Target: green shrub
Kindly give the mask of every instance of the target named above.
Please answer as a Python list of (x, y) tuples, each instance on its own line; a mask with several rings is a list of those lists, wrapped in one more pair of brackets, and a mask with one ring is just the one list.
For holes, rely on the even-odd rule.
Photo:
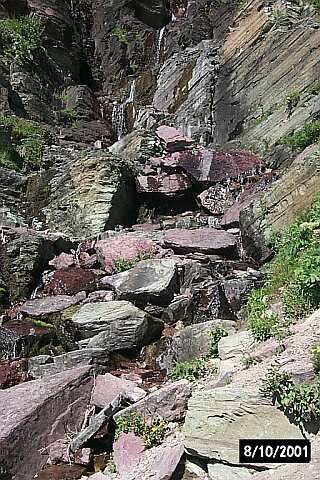
[(263, 381), (261, 391), (264, 396), (272, 398), (273, 402), (284, 411), (285, 414), (291, 418), (293, 422), (301, 426), (319, 421), (320, 413), (320, 386), (319, 379), (313, 384), (295, 384), (292, 378), (286, 373), (282, 373), (273, 368), (267, 373), (266, 377)]
[(279, 142), (280, 144), (287, 145), (294, 151), (301, 151), (305, 148), (313, 143), (319, 142), (320, 136), (320, 121), (316, 121), (305, 124), (304, 127), (300, 130), (289, 135), (284, 136)]
[(128, 35), (128, 33), (124, 28), (120, 27), (116, 27), (112, 30), (112, 34), (117, 38), (119, 42), (127, 45), (129, 44)]
[(298, 92), (294, 91), (286, 95), (284, 103), (288, 112), (291, 113), (296, 106), (297, 106), (300, 99), (300, 95)]
[(78, 115), (76, 111), (74, 109), (70, 108), (66, 108), (62, 110), (61, 109), (61, 113), (64, 121), (68, 124), (72, 126), (76, 126), (77, 124)]
[(116, 473), (117, 471), (115, 463), (111, 454), (110, 456), (106, 463), (106, 467), (107, 467), (110, 473)]
[(193, 359), (189, 362), (180, 362), (176, 363), (169, 373), (169, 378), (173, 380), (178, 380), (185, 379), (189, 381), (194, 381), (199, 379), (205, 376), (208, 371), (206, 359), (202, 357)]
[(119, 438), (122, 433), (127, 433), (132, 432), (136, 435), (142, 437), (146, 448), (150, 448), (159, 445), (163, 440), (167, 426), (166, 422), (159, 418), (153, 418), (150, 424), (144, 422), (143, 418), (135, 412), (133, 412), (127, 416), (121, 417), (117, 420), (117, 423), (115, 433), (115, 441)]
[(254, 290), (249, 294), (247, 302), (248, 322), (248, 326), (252, 333), (252, 334), (257, 341), (263, 341), (275, 335), (277, 328), (279, 325), (279, 320), (278, 316), (268, 311), (268, 291), (264, 288)]
[(6, 61), (10, 61), (13, 59), (23, 60), (30, 59), (30, 54), (42, 46), (42, 36), (44, 28), (41, 20), (37, 18), (33, 18), (24, 16), (16, 19), (10, 19), (0, 20), (0, 50)]
[(142, 252), (144, 253), (139, 253), (134, 259), (130, 259), (120, 258), (114, 260), (114, 270), (118, 273), (126, 271), (134, 267), (139, 261), (149, 259), (153, 257), (153, 253), (151, 252)]
[(211, 340), (208, 353), (208, 356), (214, 358), (218, 357), (218, 344), (221, 338), (228, 335), (228, 332), (223, 328), (219, 326), (217, 326), (210, 334)]
[(315, 345), (315, 346), (311, 348), (311, 357), (314, 369), (316, 373), (319, 373), (320, 371), (320, 345)]
[(308, 93), (312, 94), (313, 95), (318, 95), (316, 94), (320, 93), (320, 80), (315, 80), (307, 89)]
[(251, 365), (258, 363), (256, 359), (250, 355), (248, 354), (241, 356), (241, 362), (247, 370)]

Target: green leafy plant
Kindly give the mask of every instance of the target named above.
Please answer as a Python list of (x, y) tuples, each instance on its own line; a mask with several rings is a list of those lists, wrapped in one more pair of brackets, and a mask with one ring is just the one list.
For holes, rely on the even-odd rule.
[(140, 252), (136, 257), (132, 259), (118, 258), (114, 260), (114, 270), (118, 273), (126, 271), (134, 267), (139, 261), (149, 259), (153, 257), (153, 253), (151, 252)]
[(142, 437), (146, 448), (151, 448), (160, 444), (163, 440), (167, 426), (166, 422), (162, 419), (157, 417), (154, 418), (148, 423), (145, 422), (142, 417), (135, 412), (133, 412), (126, 416), (120, 417), (117, 421), (115, 433), (115, 441), (119, 438), (122, 433), (127, 433), (132, 432), (136, 435)]
[(112, 30), (112, 34), (117, 38), (120, 43), (128, 45), (129, 44), (128, 33), (124, 28), (120, 27), (116, 27)]
[(279, 143), (283, 145), (288, 145), (294, 151), (300, 151), (313, 143), (319, 142), (320, 136), (320, 121), (313, 121), (315, 122), (306, 123), (302, 129), (298, 131), (291, 134), (285, 136), (280, 139)]
[(176, 363), (169, 373), (169, 379), (176, 380), (185, 379), (189, 381), (194, 381), (199, 379), (205, 376), (208, 371), (206, 359), (202, 357), (193, 359), (189, 362), (180, 362)]
[(319, 373), (320, 371), (320, 345), (316, 345), (311, 348), (311, 357), (314, 369), (316, 373)]
[(6, 62), (8, 62), (14, 59), (22, 60), (29, 59), (32, 52), (40, 48), (42, 44), (42, 38), (44, 27), (42, 22), (39, 18), (25, 16), (15, 19), (10, 19), (0, 20), (0, 50)]
[(319, 379), (313, 384), (295, 384), (291, 376), (286, 373), (277, 371), (274, 367), (267, 374), (262, 383), (261, 391), (264, 396), (271, 398), (274, 403), (283, 410), (286, 415), (292, 419), (292, 421), (302, 427), (313, 422), (318, 422), (320, 417), (320, 386)]
[(251, 365), (258, 363), (256, 359), (250, 355), (248, 353), (247, 355), (243, 355), (241, 358), (241, 362), (247, 370)]
[(320, 93), (320, 80), (315, 80), (315, 81), (311, 83), (307, 89), (308, 93), (312, 94), (313, 95), (318, 95), (316, 94)]
[(106, 467), (107, 467), (110, 473), (116, 473), (117, 471), (115, 463), (111, 454), (110, 456), (106, 463)]
[(295, 91), (293, 91), (286, 95), (284, 102), (287, 108), (294, 108), (298, 103), (300, 99), (300, 95), (299, 92)]
[(267, 290), (263, 288), (254, 290), (249, 294), (247, 302), (248, 322), (248, 326), (254, 337), (257, 341), (263, 341), (273, 336), (274, 335), (279, 324), (279, 319), (277, 315), (269, 312), (267, 300), (268, 300)]
[(208, 356), (211, 357), (216, 358), (219, 356), (218, 353), (218, 344), (221, 338), (228, 335), (228, 332), (223, 328), (219, 326), (217, 326), (210, 334), (211, 339), (209, 347)]
[(66, 108), (60, 111), (64, 120), (67, 124), (69, 124), (74, 127), (77, 125), (78, 114), (77, 113), (74, 109), (70, 108)]

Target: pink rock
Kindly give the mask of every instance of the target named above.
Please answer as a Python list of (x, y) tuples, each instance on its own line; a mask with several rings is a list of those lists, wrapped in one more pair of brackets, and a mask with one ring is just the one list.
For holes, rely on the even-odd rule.
[(95, 384), (92, 396), (92, 404), (100, 408), (103, 408), (113, 401), (116, 396), (120, 394), (124, 394), (127, 398), (133, 402), (136, 402), (142, 399), (146, 396), (146, 392), (142, 389), (138, 387), (135, 382), (116, 377), (108, 373), (104, 375), (98, 375), (96, 378)]
[(82, 268), (93, 268), (98, 267), (99, 264), (97, 255), (90, 255), (89, 253), (85, 252), (80, 252), (79, 257), (79, 262)]
[(63, 463), (67, 463), (69, 462), (68, 441), (64, 439), (59, 439), (47, 446), (43, 452), (40, 452), (49, 456), (47, 463), (53, 465)]
[(143, 439), (137, 436), (132, 432), (127, 433), (123, 433), (119, 438), (113, 445), (113, 459), (117, 469), (117, 471), (120, 475), (124, 475), (134, 468), (138, 463), (145, 449)]
[(224, 231), (211, 228), (201, 228), (196, 230), (180, 229), (173, 229), (167, 231), (164, 237), (164, 245), (168, 248), (172, 248), (175, 253), (187, 253), (198, 252), (208, 254), (222, 254), (233, 257), (237, 256), (236, 237)]
[(31, 300), (27, 301), (20, 306), (20, 311), (29, 315), (35, 316), (39, 316), (57, 312), (61, 311), (69, 307), (78, 303), (84, 299), (80, 295), (74, 296), (60, 295), (55, 296), (50, 296), (42, 298), (38, 298)]
[(53, 273), (53, 275), (46, 281), (42, 290), (40, 291), (45, 295), (74, 295), (80, 291), (91, 292), (97, 288), (97, 274), (92, 270), (88, 270), (77, 267), (74, 267), (67, 270), (59, 270)]
[(251, 152), (244, 150), (236, 150), (225, 152), (218, 152), (202, 148), (197, 149), (182, 151), (171, 153), (160, 158), (155, 158), (151, 160), (154, 165), (161, 165), (169, 167), (178, 167), (182, 168), (199, 182), (208, 182), (215, 183), (232, 179), (240, 179), (244, 176), (256, 175), (263, 163), (261, 159)]
[(99, 290), (89, 294), (87, 298), (83, 303), (93, 303), (103, 301), (105, 302), (114, 300), (115, 295), (114, 292), (105, 290)]
[(192, 139), (185, 136), (183, 134), (173, 127), (163, 125), (157, 128), (156, 133), (160, 139), (165, 142), (166, 148), (169, 152), (174, 152), (188, 148), (190, 148), (193, 143)]
[(152, 255), (155, 251), (155, 244), (151, 240), (139, 238), (133, 235), (120, 234), (116, 237), (105, 240), (98, 241), (96, 245), (96, 249), (99, 260), (104, 267), (106, 271), (112, 271), (114, 268), (114, 260), (120, 259), (133, 260), (139, 258), (140, 255), (148, 254)]
[(170, 196), (189, 189), (191, 187), (191, 183), (187, 176), (183, 174), (177, 174), (167, 175), (163, 174), (161, 175), (155, 175), (141, 176), (137, 177), (136, 181), (137, 187), (138, 192), (143, 193), (159, 193)]
[(75, 265), (75, 260), (73, 254), (61, 253), (60, 255), (56, 256), (53, 260), (49, 261), (49, 265), (54, 267), (56, 270), (65, 269)]
[(273, 339), (270, 339), (258, 345), (250, 354), (251, 357), (258, 361), (261, 361), (265, 359), (270, 358), (277, 353), (277, 352), (279, 348), (279, 342)]

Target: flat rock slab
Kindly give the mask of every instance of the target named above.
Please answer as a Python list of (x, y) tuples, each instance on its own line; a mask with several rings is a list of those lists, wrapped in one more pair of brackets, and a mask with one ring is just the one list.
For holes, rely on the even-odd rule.
[(185, 136), (175, 128), (170, 126), (162, 125), (157, 128), (156, 133), (161, 140), (165, 143), (166, 150), (170, 152), (176, 152), (174, 151), (184, 150), (189, 147), (193, 144), (193, 140), (190, 138)]
[(184, 174), (172, 174), (170, 175), (163, 174), (159, 175), (146, 175), (137, 177), (136, 181), (137, 189), (139, 193), (157, 193), (162, 194), (168, 196), (173, 196), (177, 194), (185, 191), (191, 188), (191, 182), (188, 177)]
[(80, 301), (84, 299), (77, 295), (73, 296), (63, 295), (58, 295), (54, 296), (49, 296), (42, 298), (38, 298), (31, 300), (26, 301), (20, 308), (20, 311), (23, 313), (34, 316), (40, 316), (58, 312), (66, 309), (80, 302)]
[(113, 454), (112, 456), (118, 472), (121, 476), (134, 468), (138, 464), (140, 459), (142, 455), (145, 450), (143, 439), (137, 436), (132, 432), (128, 433), (122, 433), (118, 440), (117, 439), (113, 445)]
[(139, 305), (144, 306), (149, 302), (161, 306), (167, 306), (173, 298), (177, 282), (177, 273), (175, 261), (171, 259), (153, 259), (140, 261), (135, 267), (125, 272), (110, 277), (106, 277), (102, 280), (103, 284), (114, 288), (117, 295), (118, 299), (131, 301)]
[(251, 480), (254, 470), (243, 467), (239, 467), (227, 465), (218, 463), (214, 464), (208, 464), (208, 473), (210, 480)]
[(183, 430), (185, 437), (185, 447), (190, 454), (215, 460), (238, 464), (239, 460), (239, 438), (272, 439), (294, 439), (303, 438), (298, 427), (290, 423), (286, 416), (259, 393), (259, 387), (238, 387), (229, 386), (194, 392), (188, 403), (188, 409)]
[(116, 377), (111, 374), (107, 373), (104, 375), (98, 375), (96, 378), (93, 392), (92, 396), (91, 403), (97, 407), (103, 408), (112, 402), (117, 395), (122, 394), (128, 399), (133, 402), (137, 402), (141, 400), (146, 396), (146, 392), (141, 388), (138, 387), (135, 382)]
[(250, 331), (241, 331), (228, 336), (221, 338), (218, 344), (219, 357), (224, 360), (247, 354), (249, 353), (256, 343)]
[(173, 249), (175, 253), (187, 253), (198, 252), (206, 254), (221, 254), (225, 256), (234, 258), (237, 254), (237, 244), (235, 236), (224, 231), (211, 228), (201, 228), (196, 230), (178, 229), (173, 229), (168, 231), (164, 236), (164, 243), (165, 247)]
[(14, 476), (15, 480), (24, 480), (36, 474), (46, 462), (46, 456), (40, 454), (39, 450), (64, 436), (66, 426), (73, 431), (81, 426), (85, 410), (89, 402), (93, 381), (90, 367), (81, 367), (81, 368), (69, 370), (42, 380), (36, 380), (25, 383), (0, 392), (0, 463), (8, 474)]
[(191, 394), (191, 384), (185, 380), (181, 380), (165, 386), (150, 394), (140, 401), (116, 414), (114, 418), (115, 418), (116, 423), (119, 418), (128, 416), (133, 412), (137, 413), (147, 420), (151, 420), (154, 416), (159, 416), (168, 422), (173, 421), (179, 421), (183, 419), (186, 412), (188, 400)]
[(155, 318), (126, 301), (109, 301), (83, 305), (71, 319), (78, 326), (83, 339), (86, 340), (85, 345), (90, 348), (103, 348), (109, 352), (119, 350), (140, 347), (149, 343), (157, 339), (161, 334), (163, 327), (163, 322)]

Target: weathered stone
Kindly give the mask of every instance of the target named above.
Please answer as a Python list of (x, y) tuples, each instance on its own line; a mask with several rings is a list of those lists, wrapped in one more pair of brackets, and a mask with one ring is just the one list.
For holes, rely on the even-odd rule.
[(150, 421), (155, 416), (159, 416), (168, 422), (173, 421), (179, 421), (183, 419), (185, 415), (187, 406), (187, 401), (191, 394), (191, 384), (185, 380), (181, 380), (170, 384), (169, 384), (150, 394), (135, 404), (123, 410), (116, 415), (115, 416), (115, 421), (121, 417), (125, 417), (132, 412), (136, 412), (148, 421)]
[(105, 278), (100, 281), (104, 284), (114, 288), (117, 298), (130, 301), (144, 306), (149, 302), (161, 306), (167, 306), (173, 298), (177, 283), (177, 274), (175, 261), (171, 259), (152, 259), (141, 261), (133, 268), (125, 272)]
[(155, 28), (159, 28), (165, 25), (170, 21), (170, 17), (168, 8), (168, 4), (163, 0), (134, 0), (133, 4), (136, 16), (142, 21), (147, 24)]
[(236, 278), (225, 280), (223, 284), (224, 291), (229, 304), (234, 312), (238, 312), (241, 308), (245, 300), (248, 293), (252, 289), (257, 278), (253, 276), (249, 276), (242, 278)]
[[(46, 462), (46, 457), (40, 454), (40, 450), (45, 446), (60, 438), (64, 435), (66, 426), (72, 430), (80, 427), (85, 410), (88, 403), (93, 382), (90, 373), (90, 367), (77, 368), (42, 380), (36, 380), (22, 384), (0, 392), (0, 421), (1, 425), (0, 442), (0, 463), (8, 474), (14, 476), (18, 480), (24, 480), (37, 473)], [(17, 463), (17, 453), (20, 459)]]
[(73, 322), (78, 326), (83, 339), (90, 339), (85, 342), (89, 348), (103, 348), (107, 351), (113, 351), (139, 347), (152, 342), (160, 336), (164, 324), (159, 320), (152, 317), (130, 303), (125, 301), (109, 301), (83, 305), (76, 314), (72, 318)]
[[(32, 355), (33, 351), (50, 343), (54, 337), (54, 333), (51, 327), (47, 327), (39, 326), (31, 320), (12, 320), (5, 323), (5, 327), (0, 327), (0, 335), (6, 333), (11, 332), (15, 338), (12, 351), (10, 353), (7, 348), (3, 352), (10, 357), (27, 357)], [(0, 345), (0, 358), (2, 354)]]
[(183, 431), (186, 437), (185, 446), (188, 452), (194, 455), (231, 463), (238, 464), (239, 460), (239, 438), (272, 439), (286, 439), (303, 438), (298, 427), (290, 423), (286, 416), (281, 411), (271, 404), (270, 400), (263, 397), (259, 392), (258, 387), (247, 387), (228, 386), (214, 389), (194, 392), (188, 403), (188, 410)]
[(112, 457), (117, 469), (117, 472), (121, 475), (125, 474), (129, 472), (136, 467), (142, 455), (145, 450), (143, 439), (137, 436), (132, 432), (127, 433), (122, 433), (118, 440), (113, 444), (113, 452)]
[(225, 213), (227, 209), (233, 205), (235, 201), (234, 195), (232, 193), (229, 188), (220, 184), (218, 184), (202, 192), (198, 197), (202, 206), (207, 210), (214, 215), (221, 215)]
[(130, 401), (133, 403), (137, 402), (146, 396), (146, 392), (140, 388), (132, 381), (119, 378), (108, 373), (106, 374), (97, 376), (95, 382), (91, 403), (99, 408), (103, 408), (110, 403), (117, 395), (122, 394)]
[(208, 254), (221, 254), (228, 256), (235, 257), (237, 254), (236, 239), (233, 235), (223, 231), (207, 228), (200, 228), (195, 230), (177, 229), (172, 229), (165, 233), (164, 242), (165, 247), (173, 249), (176, 253), (183, 253), (198, 252)]
[(156, 193), (161, 194), (168, 196), (174, 196), (178, 194), (186, 191), (191, 188), (191, 182), (185, 174), (174, 174), (168, 175), (163, 174), (159, 175), (146, 175), (137, 177), (136, 180), (137, 190), (139, 193), (148, 194)]
[[(23, 190), (26, 186), (27, 180), (26, 176), (7, 168), (0, 167), (0, 199), (1, 203), (0, 216), (0, 226), (14, 227), (18, 225), (22, 225), (26, 226), (26, 221), (22, 213), (20, 199)], [(1, 131), (1, 140), (3, 143), (3, 128)], [(3, 112), (2, 107), (1, 110)]]
[(77, 267), (72, 267), (68, 269), (61, 269), (54, 272), (50, 276), (44, 283), (43, 287), (39, 290), (39, 294), (51, 296), (60, 295), (69, 295), (71, 296), (83, 291), (86, 292), (92, 292), (97, 288), (98, 282), (98, 274), (92, 270), (88, 270)]
[(248, 331), (243, 331), (221, 338), (218, 344), (219, 357), (223, 360), (246, 354), (248, 354), (255, 344), (254, 336)]
[(157, 128), (156, 133), (160, 139), (164, 142), (166, 150), (169, 152), (173, 152), (177, 151), (184, 150), (191, 147), (194, 143), (192, 139), (187, 137), (174, 128), (169, 126), (164, 125)]
[(33, 379), (31, 375), (28, 372), (28, 363), (27, 359), (17, 359), (15, 360), (4, 360), (0, 361), (0, 390), (12, 387), (19, 384)]
[(252, 479), (252, 475), (256, 471), (248, 469), (244, 467), (239, 467), (226, 465), (219, 463), (214, 464), (208, 464), (208, 475), (211, 480), (248, 480)]
[(75, 260), (74, 255), (65, 253), (61, 253), (60, 255), (49, 261), (49, 265), (54, 267), (56, 270), (65, 269), (66, 269), (75, 265)]
[(64, 295), (57, 295), (55, 296), (50, 296), (42, 298), (37, 298), (30, 300), (26, 301), (20, 308), (20, 312), (33, 316), (40, 316), (58, 312), (66, 309), (73, 305), (75, 305), (85, 298), (79, 295), (72, 296)]

